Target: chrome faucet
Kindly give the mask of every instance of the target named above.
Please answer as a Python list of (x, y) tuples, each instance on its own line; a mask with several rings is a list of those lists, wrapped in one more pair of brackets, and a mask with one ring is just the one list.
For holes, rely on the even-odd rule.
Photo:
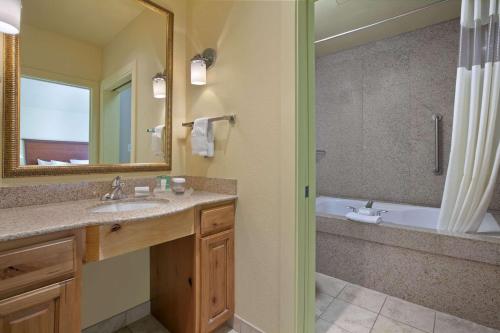
[(108, 193), (101, 197), (102, 202), (103, 201), (108, 200), (117, 200), (122, 199), (126, 196), (123, 192), (123, 188), (124, 182), (122, 182), (121, 178), (122, 177), (119, 176), (115, 177), (112, 183), (112, 192)]

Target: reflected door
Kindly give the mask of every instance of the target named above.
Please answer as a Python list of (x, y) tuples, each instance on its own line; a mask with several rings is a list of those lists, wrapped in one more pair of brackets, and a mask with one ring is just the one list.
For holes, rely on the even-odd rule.
[(115, 164), (122, 163), (131, 163), (132, 135), (131, 131), (132, 125), (132, 97), (131, 82), (129, 81), (124, 84), (122, 84), (116, 88), (104, 92), (103, 97), (103, 128), (105, 129), (102, 133), (102, 149), (103, 151), (101, 163)]

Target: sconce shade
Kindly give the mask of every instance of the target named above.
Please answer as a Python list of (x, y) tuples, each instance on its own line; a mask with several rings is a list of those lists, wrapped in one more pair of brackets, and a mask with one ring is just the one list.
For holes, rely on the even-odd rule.
[(191, 61), (191, 84), (196, 85), (206, 85), (207, 80), (206, 77), (206, 72), (207, 70), (205, 61), (202, 59), (194, 59), (192, 60)]
[(19, 33), (20, 29), (21, 9), (21, 0), (2, 0), (0, 7), (0, 32), (2, 33), (11, 34), (15, 35)]
[(166, 98), (166, 76), (160, 73), (157, 73), (153, 78), (153, 92), (154, 98), (160, 99), (165, 98)]

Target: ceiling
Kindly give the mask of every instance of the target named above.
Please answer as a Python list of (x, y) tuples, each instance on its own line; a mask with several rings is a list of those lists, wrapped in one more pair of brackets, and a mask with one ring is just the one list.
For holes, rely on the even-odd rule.
[[(350, 48), (373, 41), (378, 40), (455, 18), (459, 17), (461, 0), (336, 0), (317, 0), (315, 4), (315, 32), (317, 57)], [(414, 13), (364, 29), (331, 39), (319, 42), (319, 40), (343, 33), (403, 14), (414, 11)]]
[(135, 0), (22, 0), (22, 23), (30, 25), (41, 29), (59, 33), (69, 37), (90, 43), (102, 47), (109, 43), (117, 33), (121, 31), (146, 8)]

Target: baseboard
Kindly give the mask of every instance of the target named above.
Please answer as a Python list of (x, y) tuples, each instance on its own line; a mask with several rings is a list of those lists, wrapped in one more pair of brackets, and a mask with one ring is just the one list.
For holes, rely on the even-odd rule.
[(150, 314), (150, 302), (148, 301), (118, 314), (114, 316), (104, 320), (96, 324), (82, 330), (82, 333), (111, 333), (115, 332), (124, 327)]
[(253, 333), (265, 333), (265, 332), (247, 321), (237, 315), (234, 315), (233, 319), (231, 320), (230, 324), (234, 330), (238, 332)]

